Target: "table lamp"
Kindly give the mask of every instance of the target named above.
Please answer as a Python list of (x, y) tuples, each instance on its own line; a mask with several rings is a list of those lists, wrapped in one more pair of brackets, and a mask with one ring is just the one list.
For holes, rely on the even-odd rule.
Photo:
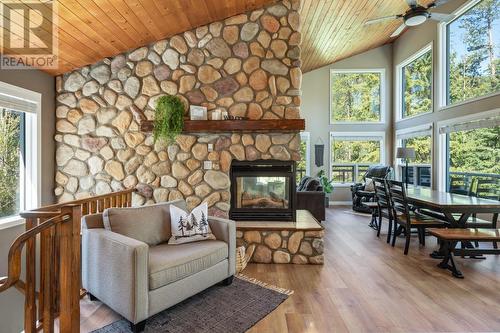
[(405, 160), (405, 183), (407, 189), (408, 187), (408, 164), (409, 160), (411, 160), (415, 159), (415, 149), (411, 147), (399, 147), (398, 149), (397, 147), (397, 151), (396, 158), (400, 158)]

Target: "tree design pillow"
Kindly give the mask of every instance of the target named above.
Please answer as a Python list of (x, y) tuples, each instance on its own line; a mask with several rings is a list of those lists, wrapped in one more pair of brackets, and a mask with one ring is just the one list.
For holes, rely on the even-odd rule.
[(215, 239), (215, 237), (212, 233), (208, 221), (208, 206), (206, 202), (195, 208), (189, 213), (173, 205), (170, 205), (171, 229), (172, 235), (167, 244), (179, 244), (204, 240)]

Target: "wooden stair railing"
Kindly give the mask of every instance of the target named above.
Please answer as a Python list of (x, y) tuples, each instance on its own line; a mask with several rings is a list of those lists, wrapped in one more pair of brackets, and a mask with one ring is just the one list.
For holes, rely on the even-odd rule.
[[(26, 220), (26, 231), (15, 239), (9, 250), (8, 259), (8, 273), (7, 277), (0, 278), (0, 292), (14, 287), (24, 294), (25, 300), (24, 331), (28, 333), (33, 333), (41, 330), (45, 333), (54, 332), (55, 318), (59, 318), (58, 325), (60, 333), (78, 333), (80, 322), (79, 302), (81, 293), (81, 218), (85, 215), (102, 212), (108, 207), (131, 207), (133, 189), (42, 207), (35, 210), (23, 212), (19, 215)], [(22, 266), (22, 252), (25, 247), (24, 282), (21, 278)], [(40, 271), (37, 279), (37, 257), (40, 264)]]

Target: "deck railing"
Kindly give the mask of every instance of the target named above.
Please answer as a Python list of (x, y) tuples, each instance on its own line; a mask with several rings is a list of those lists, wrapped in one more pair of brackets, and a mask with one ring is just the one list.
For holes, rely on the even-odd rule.
[[(26, 221), (26, 231), (17, 238), (10, 247), (8, 258), (8, 275), (0, 279), (0, 293), (14, 286), (23, 293), (25, 298), (24, 331), (28, 333), (33, 333), (43, 329), (45, 333), (53, 332), (56, 318), (59, 318), (58, 326), (61, 333), (78, 333), (80, 322), (79, 300), (81, 295), (81, 261), (80, 248), (81, 216), (101, 212), (110, 207), (131, 207), (133, 189), (118, 192), (42, 207), (31, 211), (27, 211), (20, 214)], [(25, 249), (24, 271), (25, 275), (24, 280), (21, 279), (23, 249)], [(37, 262), (41, 264), (37, 273)]]

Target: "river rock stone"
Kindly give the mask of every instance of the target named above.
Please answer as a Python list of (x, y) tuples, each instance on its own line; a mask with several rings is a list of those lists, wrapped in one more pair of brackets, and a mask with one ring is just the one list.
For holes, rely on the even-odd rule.
[(102, 85), (108, 82), (110, 78), (111, 74), (110, 68), (106, 65), (100, 65), (98, 66), (93, 68), (90, 72), (90, 76), (94, 78), (96, 80)]
[(67, 78), (64, 84), (64, 89), (68, 91), (73, 92), (80, 90), (83, 86), (85, 82), (85, 78), (78, 72), (72, 72)]
[(228, 175), (219, 171), (209, 170), (205, 173), (204, 177), (204, 181), (208, 183), (211, 187), (217, 190), (225, 189), (229, 188), (230, 182)]

